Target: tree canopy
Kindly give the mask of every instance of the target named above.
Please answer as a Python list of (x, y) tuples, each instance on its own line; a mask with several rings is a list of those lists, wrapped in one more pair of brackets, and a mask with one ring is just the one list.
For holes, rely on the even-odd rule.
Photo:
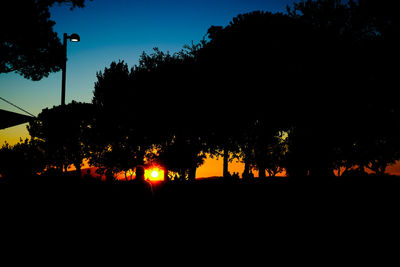
[(45, 160), (47, 168), (58, 168), (61, 172), (67, 170), (68, 166), (73, 165), (80, 172), (82, 162), (84, 158), (88, 156), (88, 152), (87, 148), (90, 140), (90, 130), (93, 124), (94, 114), (93, 108), (91, 104), (74, 102), (67, 105), (54, 107), (50, 109), (46, 108), (38, 115), (39, 116), (28, 125), (28, 130), (32, 138), (43, 142), (42, 148), (45, 153)]
[[(393, 69), (387, 63), (393, 60), (387, 55), (398, 56), (393, 46), (393, 33), (399, 28), (396, 19), (391, 13), (385, 13), (378, 3), (376, 11), (371, 1), (348, 1), (320, 0), (299, 2), (289, 9), (287, 14), (264, 12), (260, 11), (238, 15), (225, 27), (213, 26), (208, 29), (208, 39), (186, 51), (172, 55), (157, 50), (151, 55), (143, 54), (139, 64), (130, 71), (121, 65), (125, 78), (110, 78), (107, 83), (99, 77), (99, 84), (109, 84), (107, 91), (112, 95), (103, 98), (115, 103), (111, 110), (131, 115), (114, 117), (112, 124), (122, 118), (137, 127), (151, 130), (141, 135), (160, 145), (164, 158), (173, 158), (170, 154), (176, 151), (183, 155), (181, 144), (197, 144), (197, 156), (205, 152), (219, 153), (226, 150), (240, 154), (246, 165), (247, 173), (252, 166), (259, 170), (262, 176), (267, 168), (272, 173), (284, 167), (291, 176), (317, 175), (332, 175), (334, 170), (351, 167), (369, 168), (379, 172), (399, 158), (398, 152), (387, 148), (388, 141), (394, 149), (397, 145), (392, 136), (398, 132), (398, 111), (396, 103), (382, 96), (381, 92), (389, 92), (391, 88), (388, 81), (394, 81)], [(94, 103), (101, 92), (101, 87), (96, 87)], [(374, 132), (370, 128), (371, 123), (381, 125)], [(285, 142), (281, 141), (283, 131), (288, 136)], [(109, 71), (119, 65), (113, 63)], [(279, 161), (279, 166), (268, 162)]]
[[(389, 64), (399, 59), (397, 32), (400, 28), (397, 17), (374, 1), (317, 0), (299, 2), (288, 8), (287, 14), (260, 11), (238, 15), (225, 27), (213, 26), (208, 29), (208, 39), (173, 54), (156, 49), (150, 54), (143, 53), (138, 64), (131, 68), (123, 61), (115, 62), (98, 73), (94, 88), (92, 104), (79, 105), (75, 102), (67, 108), (57, 107), (42, 112), (37, 121), (30, 126), (30, 133), (56, 149), (52, 154), (63, 157), (62, 162), (78, 166), (84, 156), (89, 157), (92, 164), (114, 173), (131, 169), (146, 162), (156, 162), (177, 173), (184, 179), (194, 179), (197, 166), (201, 165), (207, 153), (228, 157), (230, 152), (240, 157), (245, 164), (244, 177), (252, 177), (251, 170), (258, 169), (260, 177), (273, 176), (284, 169), (292, 177), (324, 177), (357, 168), (361, 173), (368, 169), (378, 174), (384, 174), (387, 166), (400, 159), (399, 122), (400, 111), (396, 100), (391, 95), (399, 67)], [(56, 119), (61, 116), (72, 125), (68, 129)], [(87, 108), (87, 112), (76, 112), (81, 108)], [(85, 120), (83, 114), (91, 115)], [(385, 3), (395, 8), (395, 4)]]
[(72, 9), (76, 7), (84, 7), (85, 0), (16, 0), (7, 0), (2, 2), (0, 14), (0, 23), (1, 27), (0, 36), (0, 73), (8, 73), (14, 71), (26, 78), (36, 81), (48, 76), (51, 72), (56, 72), (60, 70), (65, 59), (62, 48), (61, 42), (53, 28), (55, 22), (50, 19), (50, 13), (49, 8), (56, 3), (70, 5)]

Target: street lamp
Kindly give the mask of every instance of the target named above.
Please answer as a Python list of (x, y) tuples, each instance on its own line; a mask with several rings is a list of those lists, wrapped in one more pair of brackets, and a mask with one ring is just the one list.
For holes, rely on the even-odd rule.
[(80, 41), (80, 37), (78, 34), (74, 33), (70, 35), (64, 33), (63, 38), (63, 43), (64, 59), (62, 69), (62, 84), (61, 101), (61, 105), (64, 106), (65, 104), (65, 96), (66, 78), (66, 71), (67, 51), (67, 43), (68, 39), (72, 42), (78, 42)]

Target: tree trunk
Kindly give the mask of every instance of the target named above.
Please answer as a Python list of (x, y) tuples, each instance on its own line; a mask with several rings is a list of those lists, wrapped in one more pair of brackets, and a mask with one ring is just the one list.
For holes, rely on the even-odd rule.
[(194, 166), (189, 169), (188, 177), (189, 181), (194, 181), (196, 177), (196, 172), (197, 168)]
[(164, 170), (164, 182), (169, 182), (168, 171), (168, 170), (166, 167)]
[(81, 174), (81, 167), (80, 162), (78, 163), (77, 161), (75, 164), (74, 162), (75, 169), (76, 167), (76, 172), (77, 176), (79, 176), (80, 178)]
[(224, 150), (223, 159), (223, 177), (228, 177), (229, 175), (228, 165), (229, 163), (229, 150), (225, 148)]
[(245, 180), (250, 178), (250, 165), (249, 161), (245, 159), (245, 166), (244, 171), (242, 175), (242, 178), (245, 179)]
[(388, 164), (383, 164), (379, 167), (381, 168), (378, 168), (379, 172), (379, 175), (384, 176), (386, 171), (387, 165)]
[(259, 166), (259, 178), (266, 178), (266, 168), (262, 166)]
[(62, 172), (65, 173), (68, 171), (68, 165), (66, 164), (61, 165), (64, 166), (62, 168)]
[(186, 170), (185, 169), (181, 169), (179, 175), (180, 175), (180, 179), (181, 181), (185, 181), (186, 179)]
[(58, 165), (57, 165), (56, 169), (58, 170), (56, 171), (63, 173), (64, 167), (63, 168), (64, 164), (63, 163)]

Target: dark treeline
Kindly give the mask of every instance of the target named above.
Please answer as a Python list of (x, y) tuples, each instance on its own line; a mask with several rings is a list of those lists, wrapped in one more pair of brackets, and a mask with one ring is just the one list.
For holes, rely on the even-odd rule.
[[(285, 169), (289, 177), (326, 177), (352, 173), (363, 174), (367, 169), (379, 175), (385, 174), (386, 168), (400, 159), (400, 112), (395, 90), (397, 83), (400, 28), (396, 1), (354, 1), (321, 0), (300, 2), (289, 7), (286, 14), (259, 11), (238, 15), (225, 27), (211, 26), (203, 42), (186, 46), (180, 52), (173, 54), (156, 49), (150, 54), (143, 53), (138, 64), (131, 68), (123, 61), (115, 62), (98, 73), (91, 104), (75, 103), (44, 110), (28, 128), (33, 139), (12, 147), (4, 146), (0, 152), (1, 161), (6, 162), (21, 151), (19, 162), (24, 162), (32, 172), (52, 168), (62, 172), (71, 163), (79, 170), (84, 158), (89, 159), (91, 165), (99, 167), (100, 172), (114, 174), (132, 169), (147, 162), (157, 163), (187, 180), (195, 179), (196, 170), (203, 162), (207, 154), (224, 157), (224, 176), (229, 176), (226, 163), (234, 157), (240, 158), (245, 164), (244, 179), (252, 176), (252, 170), (259, 170), (259, 177), (273, 176)], [(6, 171), (12, 164), (5, 164), (0, 171), (5, 176), (19, 167)], [(42, 165), (34, 164), (32, 157)]]

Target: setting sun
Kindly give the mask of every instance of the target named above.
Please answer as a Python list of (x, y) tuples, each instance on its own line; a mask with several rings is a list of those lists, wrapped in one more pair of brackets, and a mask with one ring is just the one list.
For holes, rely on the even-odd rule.
[(145, 179), (147, 179), (151, 181), (163, 181), (164, 179), (164, 170), (158, 167), (151, 167), (153, 168), (146, 169), (145, 172)]
[(159, 172), (155, 170), (153, 172), (152, 170), (151, 176), (152, 178), (156, 178), (159, 177)]

